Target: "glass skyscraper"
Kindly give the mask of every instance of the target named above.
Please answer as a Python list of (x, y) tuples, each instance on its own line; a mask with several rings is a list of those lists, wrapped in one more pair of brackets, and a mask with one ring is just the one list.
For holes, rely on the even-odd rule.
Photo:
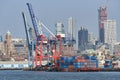
[(85, 28), (83, 27), (82, 26), (78, 32), (78, 49), (83, 50), (85, 50), (87, 46), (88, 40), (88, 30)]

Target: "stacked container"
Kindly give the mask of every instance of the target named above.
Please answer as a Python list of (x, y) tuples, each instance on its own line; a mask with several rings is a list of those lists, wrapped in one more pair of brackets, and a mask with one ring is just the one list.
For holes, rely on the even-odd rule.
[(62, 56), (62, 58), (61, 56), (59, 60), (57, 60), (57, 62), (60, 66), (60, 68), (67, 68), (71, 65), (73, 65), (73, 62), (75, 58), (75, 56), (70, 57), (66, 56)]
[(94, 56), (70, 56), (72, 57), (68, 56), (61, 56), (60, 59), (57, 60), (57, 63), (61, 69), (65, 69), (65, 71), (73, 70), (82, 69), (94, 69), (98, 68), (98, 61), (96, 57)]
[(98, 61), (96, 56), (90, 56), (90, 61), (89, 59), (90, 63), (90, 68), (94, 68), (92, 67), (97, 68), (98, 68)]

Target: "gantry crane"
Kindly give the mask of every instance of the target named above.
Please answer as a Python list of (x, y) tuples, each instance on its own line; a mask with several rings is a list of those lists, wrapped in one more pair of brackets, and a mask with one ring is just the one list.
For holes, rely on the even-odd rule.
[[(31, 18), (35, 33), (36, 37), (36, 41), (34, 42), (36, 42), (35, 57), (35, 65), (38, 66), (42, 66), (42, 60), (44, 57), (43, 52), (43, 48), (49, 41), (48, 42), (49, 39), (45, 37), (42, 33), (42, 31), (39, 31), (39, 26), (37, 20), (33, 11), (32, 6), (30, 3), (27, 3), (28, 8)], [(62, 54), (62, 40), (60, 35), (55, 36), (44, 24), (40, 22), (40, 25), (46, 29), (55, 39), (57, 41), (58, 39), (59, 43), (59, 51), (56, 51), (56, 48), (53, 49), (55, 50), (53, 53), (52, 59), (53, 57), (55, 61), (58, 57), (60, 57), (61, 52)], [(55, 44), (56, 46), (56, 43)]]
[(43, 35), (39, 33), (38, 28), (38, 26), (36, 18), (32, 8), (32, 5), (29, 3), (27, 3), (28, 8), (31, 18), (34, 29), (36, 37), (36, 42), (35, 40), (36, 44), (35, 55), (35, 62), (36, 66), (41, 66), (42, 64), (43, 53), (42, 49), (43, 45), (43, 40), (44, 36)]

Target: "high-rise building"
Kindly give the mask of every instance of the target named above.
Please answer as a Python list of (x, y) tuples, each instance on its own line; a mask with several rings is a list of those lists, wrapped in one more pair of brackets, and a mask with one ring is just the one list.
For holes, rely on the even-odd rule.
[(102, 22), (102, 23), (104, 27), (104, 43), (106, 43), (111, 44), (116, 42), (117, 41), (116, 38), (117, 37), (116, 32), (116, 20), (105, 20), (103, 21)]
[(89, 33), (88, 34), (88, 42), (92, 42), (94, 39), (93, 33), (91, 32)]
[(61, 37), (65, 37), (64, 25), (63, 25), (60, 21), (56, 23), (56, 35), (61, 35)]
[(76, 40), (76, 33), (77, 35), (76, 30), (76, 23), (75, 19), (74, 19), (71, 17), (69, 17), (68, 20), (68, 37), (72, 40)]
[(72, 45), (74, 48), (75, 49), (77, 49), (76, 40), (77, 40), (76, 37), (77, 36), (76, 33), (77, 35), (76, 28), (76, 22), (74, 18), (70, 17), (68, 19), (68, 35), (67, 33), (68, 37), (67, 35), (69, 42), (68, 43)]
[(103, 25), (102, 21), (107, 20), (107, 7), (100, 7), (98, 10), (98, 17), (99, 29), (99, 41), (102, 43), (104, 43), (104, 23)]
[(83, 27), (82, 26), (78, 32), (78, 49), (83, 50), (85, 50), (87, 46), (88, 40), (88, 30), (85, 28)]
[(20, 55), (28, 53), (27, 52), (26, 40), (25, 39), (21, 39), (17, 38), (16, 39), (12, 39), (12, 43), (14, 48), (14, 53), (19, 54)]
[(6, 50), (3, 52), (7, 54), (5, 55), (10, 55), (13, 51), (13, 47), (11, 39), (11, 33), (8, 31), (5, 36), (4, 49)]

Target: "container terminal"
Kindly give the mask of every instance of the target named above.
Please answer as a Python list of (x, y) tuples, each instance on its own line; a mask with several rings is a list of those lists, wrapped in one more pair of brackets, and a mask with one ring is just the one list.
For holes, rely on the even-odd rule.
[[(65, 34), (60, 34), (54, 35), (42, 22), (35, 20), (37, 19), (32, 8), (32, 5), (29, 3), (27, 3), (27, 6), (29, 11), (33, 26), (34, 29), (35, 39), (31, 39), (30, 37), (30, 33), (28, 31), (29, 29), (27, 23), (26, 17), (24, 12), (22, 12), (23, 19), (26, 33), (26, 36), (28, 44), (28, 49), (29, 61), (28, 63), (30, 67), (34, 67), (36, 71), (37, 70), (44, 70), (67, 71), (73, 71), (88, 70), (92, 70), (94, 71), (99, 70), (98, 65), (98, 60), (93, 56), (89, 57), (79, 56), (75, 53), (73, 45), (74, 45), (75, 41), (74, 39), (67, 41), (65, 37)], [(43, 29), (41, 28), (45, 28), (51, 35), (50, 37), (45, 36), (42, 32)], [(47, 64), (43, 66), (44, 65), (42, 65), (44, 61), (47, 61)], [(33, 61), (32, 62), (32, 63), (29, 62)]]
[[(32, 5), (29, 3), (27, 3), (28, 10), (30, 15), (33, 26), (33, 30), (29, 31), (30, 27), (29, 28), (28, 23), (24, 12), (22, 12), (22, 15), (25, 29), (27, 42), (28, 46), (28, 61), (29, 69), (25, 69), (28, 70), (33, 70), (37, 71), (41, 70), (48, 71), (63, 71), (67, 72), (72, 71), (76, 72), (83, 71), (99, 71), (104, 69), (99, 68), (98, 64), (99, 62), (96, 56), (94, 55), (78, 55), (74, 50), (74, 45), (76, 42), (77, 41), (73, 38), (71, 39), (67, 39), (65, 35), (66, 34), (59, 33), (55, 35), (47, 27), (41, 21), (37, 19), (32, 8)], [(110, 60), (106, 60), (103, 67), (108, 69), (113, 67), (113, 66)], [(48, 31), (50, 35), (51, 33), (51, 36), (46, 36), (43, 34), (43, 30), (45, 29), (47, 33)]]
[[(64, 35), (66, 34), (61, 33), (57, 33), (56, 35), (39, 20), (37, 18), (34, 13), (33, 8), (32, 10), (32, 5), (29, 3), (27, 3), (28, 10), (30, 15), (33, 26), (34, 27), (30, 27), (28, 24), (26, 16), (24, 12), (22, 12), (22, 15), (25, 29), (26, 35), (27, 44), (28, 48), (28, 66), (27, 68), (23, 67), (27, 65), (26, 64), (22, 65), (21, 64), (9, 65), (10, 66), (18, 66), (15, 68), (1, 68), (5, 65), (0, 65), (0, 70), (6, 70), (13, 69), (11, 70), (18, 69), (18, 70), (20, 69), (28, 71), (56, 71), (61, 72), (61, 71), (65, 72), (69, 72), (94, 71), (120, 71), (120, 69), (118, 68), (113, 69), (113, 66), (118, 64), (114, 63), (114, 65), (109, 59), (104, 61), (103, 67), (99, 67), (99, 63), (100, 63), (96, 55), (92, 54), (93, 55), (88, 55), (82, 54), (84, 55), (77, 54), (74, 49), (75, 46), (73, 45), (77, 42), (76, 41), (74, 38), (70, 39), (69, 38)], [(44, 31), (42, 30), (46, 30), (51, 36), (47, 36), (43, 34)], [(19, 66), (23, 66), (21, 68), (17, 67)]]

